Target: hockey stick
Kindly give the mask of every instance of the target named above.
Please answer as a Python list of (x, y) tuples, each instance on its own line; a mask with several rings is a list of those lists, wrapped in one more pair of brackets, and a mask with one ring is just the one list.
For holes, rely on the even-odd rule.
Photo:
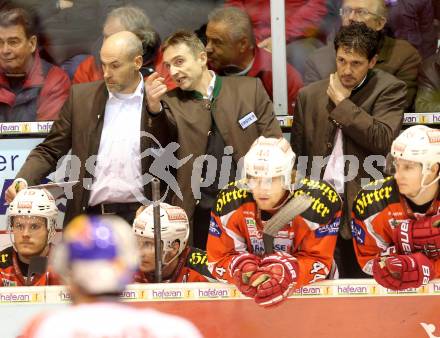
[(36, 275), (42, 275), (46, 273), (48, 261), (48, 258), (45, 256), (35, 256), (30, 258), (30, 260), (28, 268), (28, 273), (27, 278), (25, 282), (25, 286), (30, 286), (32, 281), (32, 278)]
[(160, 183), (159, 179), (155, 178), (152, 181), (152, 190), (153, 208), (154, 230), (154, 235), (155, 257), (155, 283), (162, 283), (162, 255), (161, 232), (160, 207)]
[(265, 225), (263, 231), (263, 238), (265, 250), (266, 253), (271, 254), (273, 253), (273, 243), (274, 237), (283, 226), (284, 226), (296, 216), (307, 210), (311, 205), (313, 201), (313, 198), (305, 194), (304, 194), (291, 198)]

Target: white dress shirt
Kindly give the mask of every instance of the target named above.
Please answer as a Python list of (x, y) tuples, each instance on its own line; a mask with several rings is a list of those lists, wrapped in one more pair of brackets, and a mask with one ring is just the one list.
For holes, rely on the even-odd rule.
[(103, 203), (124, 203), (135, 202), (144, 195), (141, 174), (140, 147), (140, 129), (143, 99), (144, 95), (144, 83), (141, 74), (139, 84), (134, 92), (130, 94), (113, 93), (109, 93), (109, 97), (106, 103), (102, 133), (98, 153), (94, 179), (91, 189), (89, 204), (91, 206)]
[[(340, 194), (344, 193), (344, 186), (345, 174), (344, 170), (345, 164), (343, 149), (343, 136), (342, 129), (338, 128), (336, 133), (334, 142), (334, 146), (327, 165), (325, 170), (323, 179), (333, 185), (336, 191)], [(352, 90), (355, 90), (361, 86), (366, 80), (367, 76), (363, 77), (365, 78)]]
[(344, 191), (344, 166), (343, 141), (343, 137), (342, 132), (340, 128), (338, 128), (335, 137), (334, 146), (328, 163), (325, 170), (323, 179), (333, 185), (336, 191), (341, 195)]
[(205, 99), (207, 99), (211, 100), (213, 95), (214, 87), (215, 87), (216, 75), (214, 71), (209, 70), (210, 75), (211, 73), (212, 78), (210, 81), (210, 82), (207, 89), (207, 95), (202, 97)]

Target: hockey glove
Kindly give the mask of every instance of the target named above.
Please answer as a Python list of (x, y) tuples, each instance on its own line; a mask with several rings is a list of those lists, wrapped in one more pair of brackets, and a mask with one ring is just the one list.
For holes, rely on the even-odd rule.
[(295, 258), (285, 253), (278, 253), (267, 256), (261, 260), (259, 271), (251, 278), (251, 284), (255, 285), (255, 281), (259, 278), (259, 283), (257, 287), (257, 293), (254, 299), (255, 299), (256, 303), (263, 306), (272, 306), (284, 300), (290, 293), (296, 282), (298, 266)]
[(394, 231), (393, 235), (398, 251), (403, 254), (409, 254), (417, 252), (422, 252), (429, 258), (440, 258), (440, 229), (438, 226), (440, 222), (440, 215), (435, 215), (430, 217), (426, 217), (416, 220), (399, 224)]
[(430, 260), (422, 253), (417, 253), (409, 255), (394, 255), (387, 257), (379, 257), (374, 260), (373, 265), (373, 275), (378, 284), (393, 290), (402, 290), (410, 288), (416, 288), (426, 284), (433, 278), (433, 266)]
[(250, 278), (257, 270), (260, 262), (260, 258), (252, 254), (247, 253), (243, 253), (233, 258), (230, 265), (230, 271), (232, 276), (234, 280), (234, 283), (241, 293), (249, 297), (254, 297), (257, 292), (256, 287), (250, 285)]

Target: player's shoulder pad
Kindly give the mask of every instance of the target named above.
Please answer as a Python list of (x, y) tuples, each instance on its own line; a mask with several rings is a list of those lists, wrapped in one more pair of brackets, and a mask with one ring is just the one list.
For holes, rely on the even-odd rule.
[(216, 215), (220, 216), (225, 215), (235, 210), (239, 207), (246, 202), (253, 201), (252, 195), (248, 190), (243, 189), (244, 183), (243, 181), (235, 181), (230, 183), (218, 193), (217, 198), (215, 205), (212, 210)]
[(353, 203), (353, 211), (356, 218), (363, 220), (385, 209), (390, 203), (399, 203), (400, 200), (398, 188), (394, 177), (391, 176), (384, 179), (374, 181), (364, 186), (357, 195)]
[(328, 224), (333, 219), (335, 214), (342, 208), (342, 201), (339, 195), (336, 191), (334, 187), (325, 181), (315, 180), (305, 177), (296, 183), (296, 187), (294, 191), (294, 196), (298, 196), (304, 194), (306, 194), (312, 197), (312, 202), (309, 208), (301, 214), (303, 218), (311, 222), (319, 224)]
[(187, 257), (185, 266), (191, 269), (196, 271), (202, 275), (208, 278), (214, 279), (214, 278), (211, 274), (208, 269), (207, 260), (207, 255), (206, 251), (193, 247), (189, 247), (189, 249)]
[(12, 246), (10, 247), (3, 249), (5, 250), (0, 251), (0, 269), (4, 269), (12, 265), (13, 260), (12, 259), (14, 250)]

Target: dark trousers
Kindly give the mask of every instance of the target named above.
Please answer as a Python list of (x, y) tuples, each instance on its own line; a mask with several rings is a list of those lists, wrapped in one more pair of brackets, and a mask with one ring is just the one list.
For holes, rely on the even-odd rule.
[(206, 250), (206, 246), (209, 227), (210, 222), (210, 218), (211, 208), (203, 208), (197, 205), (193, 217), (193, 246), (202, 250)]
[[(114, 214), (122, 218), (129, 223), (130, 226), (132, 226), (135, 218), (136, 212), (137, 211), (128, 211), (124, 212), (119, 212)], [(89, 209), (87, 210), (87, 214), (92, 215), (102, 215), (102, 213), (101, 212)]]
[(344, 239), (339, 235), (338, 236), (334, 256), (335, 261), (337, 265), (339, 274), (339, 278), (371, 278), (373, 277), (363, 272), (358, 263), (355, 255), (353, 243), (352, 239), (348, 240)]

